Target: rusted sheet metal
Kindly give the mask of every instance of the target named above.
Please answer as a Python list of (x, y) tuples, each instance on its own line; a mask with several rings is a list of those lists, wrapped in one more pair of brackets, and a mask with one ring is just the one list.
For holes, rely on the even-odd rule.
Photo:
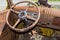
[(6, 13), (8, 12), (0, 12), (0, 36), (4, 27), (5, 23)]
[(60, 26), (60, 17), (55, 17), (53, 20), (53, 25)]
[[(43, 15), (46, 15), (48, 17), (52, 17), (50, 16), (54, 17), (55, 16), (60, 17), (59, 13), (60, 15), (60, 10), (50, 8), (44, 7), (39, 7), (40, 11), (42, 15), (42, 17), (41, 17), (43, 20), (44, 22), (45, 18), (44, 20)], [(1, 13), (0, 16), (0, 21), (1, 19), (0, 23), (2, 23), (0, 25), (2, 31), (3, 27), (1, 26), (5, 24), (3, 23), (6, 23), (5, 19), (7, 11), (3, 12), (0, 12)], [(16, 6), (15, 9), (18, 10), (23, 10), (27, 8), (28, 7), (22, 6)], [(48, 24), (47, 28), (58, 29), (60, 30), (60, 27), (49, 25)], [(36, 8), (32, 7), (30, 7), (28, 11), (31, 11), (36, 12)], [(36, 24), (39, 25), (40, 25), (40, 23)], [(2, 15), (2, 13), (3, 13), (3, 14)], [(41, 19), (40, 18), (40, 20), (41, 20)], [(47, 22), (48, 21), (46, 21), (46, 22)]]

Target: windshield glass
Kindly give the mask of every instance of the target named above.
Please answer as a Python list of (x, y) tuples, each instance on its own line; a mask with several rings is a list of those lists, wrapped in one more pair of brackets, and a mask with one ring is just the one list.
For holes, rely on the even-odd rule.
[(12, 0), (14, 4), (21, 1), (34, 1), (32, 0)]
[[(56, 8), (60, 9), (60, 0), (48, 0), (48, 2), (46, 2), (54, 8)], [(29, 1), (38, 2), (38, 0), (12, 0), (14, 4), (21, 1)], [(25, 6), (25, 3), (24, 4)]]
[(54, 8), (60, 9), (60, 0), (48, 0), (48, 4), (49, 4)]
[[(14, 4), (15, 4), (22, 1), (34, 1), (32, 0), (12, 0)], [(27, 6), (28, 3), (22, 3), (20, 4), (17, 5), (23, 6)]]
[(0, 0), (0, 11), (5, 10), (7, 6), (6, 0)]

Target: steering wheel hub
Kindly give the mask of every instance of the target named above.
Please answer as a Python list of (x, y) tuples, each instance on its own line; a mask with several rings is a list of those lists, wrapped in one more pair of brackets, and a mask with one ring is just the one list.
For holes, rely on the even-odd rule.
[(21, 13), (20, 11), (18, 15), (19, 19), (20, 19), (24, 20), (27, 16), (27, 12), (25, 11), (21, 11)]

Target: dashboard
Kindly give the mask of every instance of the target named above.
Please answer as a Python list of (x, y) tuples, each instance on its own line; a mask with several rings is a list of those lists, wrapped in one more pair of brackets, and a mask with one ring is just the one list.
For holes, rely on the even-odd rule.
[[(41, 13), (40, 20), (39, 20), (39, 23), (37, 25), (47, 25), (47, 27), (46, 28), (54, 29), (55, 30), (56, 29), (57, 30), (58, 29), (59, 30), (60, 28), (59, 25), (60, 23), (58, 23), (58, 22), (60, 22), (59, 20), (58, 20), (59, 18), (55, 18), (52, 16), (47, 14)], [(37, 12), (33, 12), (31, 11), (31, 12), (28, 11), (27, 14), (30, 15), (31, 17), (36, 18), (38, 17), (37, 15), (38, 15)], [(56, 25), (57, 23), (58, 25)], [(57, 21), (59, 21), (57, 22)]]
[(27, 12), (28, 15), (32, 17), (37, 19), (38, 15), (38, 13), (36, 12)]

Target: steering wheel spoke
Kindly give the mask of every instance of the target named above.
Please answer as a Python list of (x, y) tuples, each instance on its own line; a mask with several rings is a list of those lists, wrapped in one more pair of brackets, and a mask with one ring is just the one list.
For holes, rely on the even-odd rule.
[(12, 9), (9, 9), (12, 11), (16, 13), (17, 15), (19, 12)]
[(35, 21), (36, 19), (32, 17), (27, 15), (27, 19), (29, 19)]
[(20, 21), (20, 20), (19, 18), (13, 26), (14, 29), (18, 24)]

